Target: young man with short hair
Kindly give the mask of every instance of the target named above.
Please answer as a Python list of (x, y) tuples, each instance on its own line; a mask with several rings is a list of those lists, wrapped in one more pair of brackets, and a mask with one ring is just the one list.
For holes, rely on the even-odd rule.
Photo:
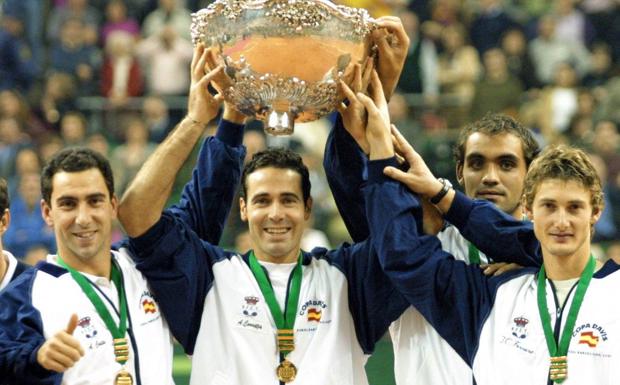
[[(138, 261), (138, 267), (147, 277), (157, 296), (173, 332), (188, 354), (193, 354), (191, 384), (215, 383), (248, 384), (309, 383), (367, 384), (364, 366), (367, 356), (392, 321), (408, 306), (380, 270), (376, 254), (368, 241), (329, 251), (318, 247), (309, 253), (300, 249), (301, 236), (309, 218), (312, 204), (308, 171), (300, 156), (288, 150), (269, 149), (255, 155), (245, 168), (241, 177), (240, 215), (247, 222), (252, 242), (252, 250), (244, 255), (226, 251), (201, 238), (180, 221), (168, 214), (140, 215), (143, 206), (155, 211), (164, 207), (167, 191), (154, 190), (157, 185), (168, 186), (184, 159), (176, 160), (168, 146), (162, 146), (147, 162), (124, 197), (121, 206), (121, 221), (131, 238), (131, 246)], [(374, 76), (377, 108), (368, 98), (366, 107), (369, 111), (369, 142), (375, 140), (377, 130), (386, 131), (389, 144), (389, 120), (378, 76)], [(386, 178), (380, 172), (386, 164), (394, 164), (393, 150), (371, 153), (369, 190), (375, 195)], [(393, 219), (389, 212), (369, 218), (371, 229)], [(217, 165), (201, 162), (196, 165), (195, 174), (209, 175)], [(392, 234), (372, 232), (372, 236), (386, 242)], [(220, 184), (230, 184), (233, 179), (219, 179)], [(380, 204), (381, 200), (369, 199), (370, 204)], [(199, 117), (188, 118), (200, 122)]]
[[(492, 209), (487, 202), (493, 203), (504, 212), (507, 218), (522, 219), (520, 199), (527, 169), (539, 150), (531, 131), (512, 118), (497, 114), (491, 114), (464, 127), (461, 131), (453, 152), (456, 165), (456, 176), (468, 197), (483, 200), (476, 204), (477, 210), (486, 211)], [(465, 361), (424, 318), (415, 308), (411, 307), (389, 328), (394, 350), (394, 365), (396, 383), (402, 385), (414, 382), (442, 385), (473, 384), (472, 372)], [(324, 166), (329, 183), (341, 215), (354, 241), (364, 239), (368, 233), (364, 201), (358, 192), (364, 182), (367, 145), (363, 135), (342, 123), (351, 121), (359, 104), (355, 95), (343, 86), (350, 103), (346, 110), (341, 110), (343, 116), (330, 133), (325, 151)], [(495, 261), (488, 259), (487, 255), (496, 251), (504, 251), (514, 244), (513, 238), (494, 238), (491, 242), (478, 234), (467, 217), (459, 218), (446, 211), (444, 218), (449, 224), (437, 234), (444, 248), (457, 258), (468, 263), (485, 265), (493, 262), (517, 262), (522, 265), (540, 265), (538, 256), (529, 257), (519, 252), (496, 255)], [(432, 185), (437, 195), (448, 191), (448, 185), (438, 182)], [(499, 263), (488, 271), (500, 272), (506, 269)], [(425, 225), (438, 219), (425, 214)], [(512, 226), (522, 227), (525, 233), (529, 228), (525, 223), (517, 223)], [(429, 203), (425, 208), (426, 212), (435, 211)], [(533, 235), (529, 244), (538, 245)], [(495, 223), (503, 222), (505, 218), (495, 218)]]
[(114, 193), (112, 172), (108, 161), (101, 155), (89, 149), (74, 148), (61, 151), (54, 156), (43, 170), (41, 181), (43, 216), (48, 225), (53, 227), (59, 251), (24, 274), (0, 295), (0, 345), (3, 373), (10, 383), (23, 384), (45, 384), (110, 383), (131, 377), (136, 384), (172, 384), (172, 338), (145, 279), (135, 268), (133, 261), (126, 251), (111, 251), (112, 221), (116, 218), (117, 201)]
[(11, 214), (9, 209), (10, 205), (10, 201), (6, 179), (0, 178), (0, 292), (12, 281), (20, 275), (20, 274), (28, 269), (27, 265), (20, 261), (8, 251), (3, 249), (2, 240), (2, 236), (7, 230), (10, 224), (11, 218)]
[[(116, 217), (117, 199), (114, 194), (112, 172), (108, 161), (99, 154), (89, 149), (77, 148), (59, 152), (44, 169), (42, 180), (42, 212), (48, 224), (54, 227), (59, 255), (49, 255), (47, 262), (38, 264), (31, 272), (24, 274), (0, 296), (0, 377), (12, 384), (74, 384), (87, 382), (100, 384), (127, 383), (130, 375), (134, 384), (151, 385), (172, 384), (172, 336), (162, 315), (158, 298), (153, 294), (144, 277), (137, 269), (125, 243), (118, 251), (110, 250), (112, 220)], [(194, 174), (179, 203), (165, 212), (182, 222), (192, 231), (207, 239), (219, 240), (228, 211), (223, 202), (232, 200), (234, 187), (218, 185), (217, 181), (230, 179), (245, 156), (240, 143), (241, 134), (229, 133), (231, 123), (223, 122), (217, 131), (222, 134), (205, 140), (198, 162), (214, 164), (216, 169), (211, 175)], [(188, 114), (210, 121), (216, 115), (218, 107), (197, 90), (205, 90), (215, 71), (203, 77), (201, 84), (193, 81), (188, 100)], [(176, 128), (169, 141), (187, 141), (186, 133), (204, 132), (204, 126), (185, 118)], [(192, 64), (193, 68), (199, 65), (196, 57)], [(137, 215), (148, 216), (147, 209)], [(210, 216), (205, 218), (201, 212), (210, 212)]]
[[(563, 384), (613, 384), (620, 374), (618, 356), (619, 346), (611, 337), (620, 331), (620, 312), (617, 306), (607, 306), (610, 294), (620, 290), (619, 267), (612, 260), (603, 265), (592, 257), (590, 243), (594, 225), (600, 216), (603, 206), (600, 180), (587, 155), (580, 150), (560, 146), (548, 148), (532, 164), (525, 179), (523, 204), (541, 247), (535, 250), (515, 238), (508, 220), (501, 224), (515, 244), (509, 252), (520, 249), (527, 253), (542, 252), (543, 266), (539, 268), (526, 268), (491, 277), (485, 276), (479, 269), (467, 265), (441, 249), (441, 243), (435, 236), (418, 235), (418, 226), (412, 218), (404, 230), (400, 224), (402, 250), (398, 253), (378, 252), (384, 269), (401, 292), (466, 361), (472, 369), (477, 384), (550, 384), (564, 380)], [(433, 196), (438, 183), (417, 153), (399, 135), (399, 141), (411, 166), (407, 173), (391, 168), (385, 169), (386, 174), (402, 182), (423, 197)], [(476, 203), (456, 194), (452, 189), (438, 204), (442, 210), (458, 212), (461, 216), (472, 215)], [(418, 198), (404, 196), (389, 209), (406, 213), (419, 206)], [(481, 226), (473, 225), (482, 237), (497, 239), (497, 232), (479, 220)], [(526, 231), (518, 235), (527, 239)]]

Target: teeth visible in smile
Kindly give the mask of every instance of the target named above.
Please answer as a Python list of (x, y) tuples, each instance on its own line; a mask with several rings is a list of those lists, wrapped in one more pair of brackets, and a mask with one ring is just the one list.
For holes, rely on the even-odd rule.
[(79, 238), (89, 238), (93, 236), (94, 234), (94, 232), (89, 232), (87, 233), (74, 234)]
[(270, 234), (283, 234), (287, 232), (289, 230), (287, 229), (284, 228), (280, 229), (266, 229), (266, 232)]

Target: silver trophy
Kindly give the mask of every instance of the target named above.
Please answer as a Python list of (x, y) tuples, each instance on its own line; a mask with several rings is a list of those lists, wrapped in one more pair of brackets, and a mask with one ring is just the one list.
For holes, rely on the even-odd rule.
[(201, 42), (215, 49), (220, 60), (224, 63), (228, 84), (223, 91), (225, 99), (246, 115), (263, 121), (266, 132), (273, 135), (289, 135), (293, 133), (295, 122), (306, 122), (315, 120), (332, 112), (342, 99), (338, 92), (337, 85), (340, 80), (350, 83), (353, 64), (358, 63), (363, 64), (371, 54), (370, 33), (376, 27), (366, 10), (336, 5), (326, 0), (217, 0), (206, 8), (193, 14), (191, 30), (194, 44)]

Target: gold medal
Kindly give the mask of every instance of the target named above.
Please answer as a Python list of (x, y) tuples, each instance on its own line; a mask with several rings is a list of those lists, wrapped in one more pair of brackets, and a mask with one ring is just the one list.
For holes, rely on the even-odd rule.
[(286, 383), (288, 383), (294, 380), (296, 376), (297, 372), (295, 365), (291, 362), (285, 359), (279, 365), (276, 370), (279, 381)]
[(115, 379), (115, 385), (131, 385), (133, 384), (133, 380), (131, 374), (124, 369), (121, 369), (121, 370), (117, 375)]
[(560, 383), (567, 378), (567, 356), (562, 356), (560, 357), (551, 357), (550, 372), (550, 378), (552, 381)]

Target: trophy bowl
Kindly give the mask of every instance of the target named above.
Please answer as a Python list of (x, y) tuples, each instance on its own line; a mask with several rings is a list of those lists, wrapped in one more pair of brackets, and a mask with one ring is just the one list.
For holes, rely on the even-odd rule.
[(354, 64), (363, 65), (372, 54), (370, 32), (377, 26), (366, 10), (336, 5), (326, 0), (217, 0), (205, 8), (193, 14), (191, 32), (194, 45), (201, 42), (208, 48), (213, 48), (224, 66), (227, 82), (222, 91), (224, 98), (242, 113), (263, 122), (266, 132), (273, 135), (289, 135), (293, 133), (295, 122), (306, 122), (315, 120), (332, 112), (343, 98), (338, 91), (337, 85), (340, 80), (351, 82)]

